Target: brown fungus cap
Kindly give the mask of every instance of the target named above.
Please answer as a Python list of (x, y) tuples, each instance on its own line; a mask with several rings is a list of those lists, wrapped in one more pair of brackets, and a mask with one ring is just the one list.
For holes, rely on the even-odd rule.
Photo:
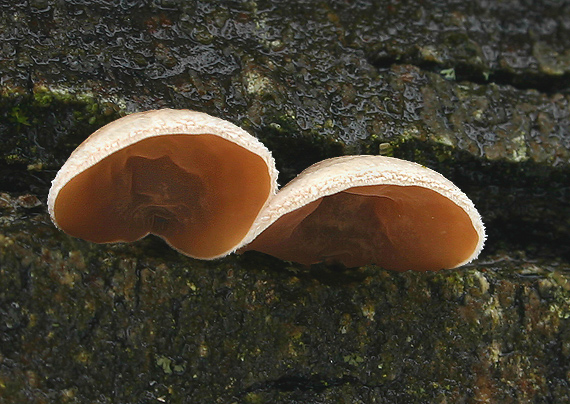
[(481, 218), (470, 199), (451, 182), (438, 173), (418, 164), (394, 158), (378, 156), (346, 156), (323, 161), (311, 166), (277, 193), (264, 210), (255, 224), (257, 237), (242, 250), (256, 250), (287, 260), (307, 264), (322, 262), (339, 262), (349, 267), (376, 264), (388, 269), (401, 271), (410, 270), (424, 271), (458, 267), (477, 257), (483, 246), (485, 234)]
[(275, 194), (277, 174), (271, 154), (258, 140), (240, 128), (224, 120), (196, 111), (163, 109), (132, 114), (108, 124), (94, 133), (75, 150), (53, 180), (48, 199), (48, 210), (53, 221), (60, 229), (73, 236), (98, 243), (135, 241), (150, 233), (160, 236), (176, 249), (185, 254), (196, 258), (211, 259), (226, 255), (252, 239), (251, 226), (270, 197)]

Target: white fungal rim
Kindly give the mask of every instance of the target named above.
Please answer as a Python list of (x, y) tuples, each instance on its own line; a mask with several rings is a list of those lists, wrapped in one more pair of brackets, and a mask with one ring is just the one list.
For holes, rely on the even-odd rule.
[[(57, 226), (54, 209), (57, 197), (62, 188), (75, 176), (93, 166), (114, 153), (147, 138), (176, 134), (191, 135), (211, 134), (230, 141), (261, 157), (266, 164), (268, 173), (270, 177), (270, 190), (264, 205), (274, 196), (277, 189), (277, 178), (278, 174), (271, 152), (256, 138), (241, 128), (225, 120), (200, 112), (188, 110), (160, 109), (134, 113), (109, 123), (95, 132), (76, 148), (58, 172), (52, 183), (48, 196), (48, 210), (53, 222)], [(228, 254), (243, 245), (243, 241), (232, 250), (212, 258), (217, 258)], [(250, 239), (251, 230), (243, 239)]]
[(478, 243), (472, 254), (457, 266), (464, 265), (477, 257), (483, 248), (486, 237), (484, 226), (480, 215), (471, 200), (456, 186), (441, 174), (419, 164), (395, 158), (380, 156), (360, 155), (358, 156), (345, 156), (328, 159), (315, 164), (305, 170), (283, 188), (273, 197), (262, 211), (252, 226), (251, 239), (247, 243), (251, 241), (284, 215), (323, 197), (335, 194), (353, 187), (379, 185), (418, 186), (432, 190), (452, 201), (467, 213), (478, 236)]

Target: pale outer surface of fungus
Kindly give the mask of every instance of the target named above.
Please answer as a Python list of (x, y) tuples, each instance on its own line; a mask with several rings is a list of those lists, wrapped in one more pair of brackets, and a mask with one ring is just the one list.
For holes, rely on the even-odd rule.
[[(66, 162), (59, 171), (52, 183), (48, 198), (48, 210), (53, 222), (60, 228), (56, 206), (57, 199), (64, 187), (75, 177), (101, 162), (118, 151), (151, 138), (173, 135), (212, 135), (228, 141), (260, 157), (266, 164), (266, 174), (270, 183), (267, 187), (269, 191), (264, 201), (256, 201), (262, 208), (275, 193), (277, 188), (277, 172), (271, 152), (259, 141), (244, 130), (229, 122), (200, 112), (185, 110), (162, 109), (131, 114), (108, 124), (95, 132), (75, 149)], [(198, 257), (196, 258), (212, 259), (227, 255), (251, 240), (254, 236), (252, 227), (235, 246), (212, 256)], [(89, 206), (84, 206), (85, 214), (89, 213)], [(180, 252), (189, 255), (184, 250)], [(236, 176), (241, 174), (236, 172)]]
[[(453, 183), (437, 172), (415, 163), (395, 158), (380, 156), (342, 156), (317, 163), (305, 170), (278, 192), (276, 196), (272, 198), (255, 223), (254, 234), (259, 237), (241, 251), (257, 250), (256, 245), (263, 236), (263, 232), (269, 228), (281, 218), (319, 199), (358, 187), (366, 187), (382, 185), (395, 185), (401, 187), (421, 187), (435, 192), (446, 198), (462, 209), (466, 213), (477, 236), (477, 242), (470, 255), (452, 267), (464, 265), (477, 257), (482, 249), (486, 237), (483, 223), (477, 210), (470, 199)], [(352, 192), (347, 192), (364, 195), (369, 193)], [(329, 235), (334, 238), (334, 233)]]

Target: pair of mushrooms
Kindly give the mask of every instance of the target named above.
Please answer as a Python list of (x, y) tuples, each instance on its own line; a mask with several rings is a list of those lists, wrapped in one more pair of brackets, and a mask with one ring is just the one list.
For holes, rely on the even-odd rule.
[(270, 151), (252, 135), (227, 121), (194, 111), (165, 109), (132, 114), (117, 120), (96, 131), (73, 152), (52, 183), (48, 199), (49, 213), (55, 225), (72, 236), (98, 243), (135, 241), (151, 233), (159, 236), (181, 253), (195, 258), (214, 259), (236, 251), (257, 250), (285, 260), (308, 264), (323, 262), (337, 262), (349, 267), (371, 264), (398, 271), (413, 270), (424, 271), (458, 267), (476, 258), (483, 246), (485, 235), (481, 218), (470, 199), (442, 175), (418, 164), (394, 158), (378, 156), (347, 156), (329, 159), (313, 165), (277, 192), (277, 171)]

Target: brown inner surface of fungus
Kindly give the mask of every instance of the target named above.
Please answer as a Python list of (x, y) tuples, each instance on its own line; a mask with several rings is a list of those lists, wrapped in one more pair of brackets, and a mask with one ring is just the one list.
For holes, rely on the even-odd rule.
[(447, 198), (432, 190), (417, 186), (378, 185), (374, 186), (356, 187), (319, 199), (281, 217), (245, 248), (264, 252), (282, 259), (309, 265), (320, 262), (339, 262), (348, 267), (376, 264), (388, 269), (401, 271), (410, 270), (424, 271), (455, 267), (470, 257), (478, 242), (478, 235), (467, 213)]
[(271, 182), (266, 163), (257, 155), (234, 143), (214, 135), (182, 135), (175, 134), (148, 138), (119, 150), (71, 179), (60, 191), (55, 202), (54, 212), (59, 228), (74, 236), (98, 243), (136, 240), (150, 233), (161, 236), (171, 245), (182, 252), (195, 257), (206, 258), (218, 255), (231, 249), (242, 240), (269, 195)]

